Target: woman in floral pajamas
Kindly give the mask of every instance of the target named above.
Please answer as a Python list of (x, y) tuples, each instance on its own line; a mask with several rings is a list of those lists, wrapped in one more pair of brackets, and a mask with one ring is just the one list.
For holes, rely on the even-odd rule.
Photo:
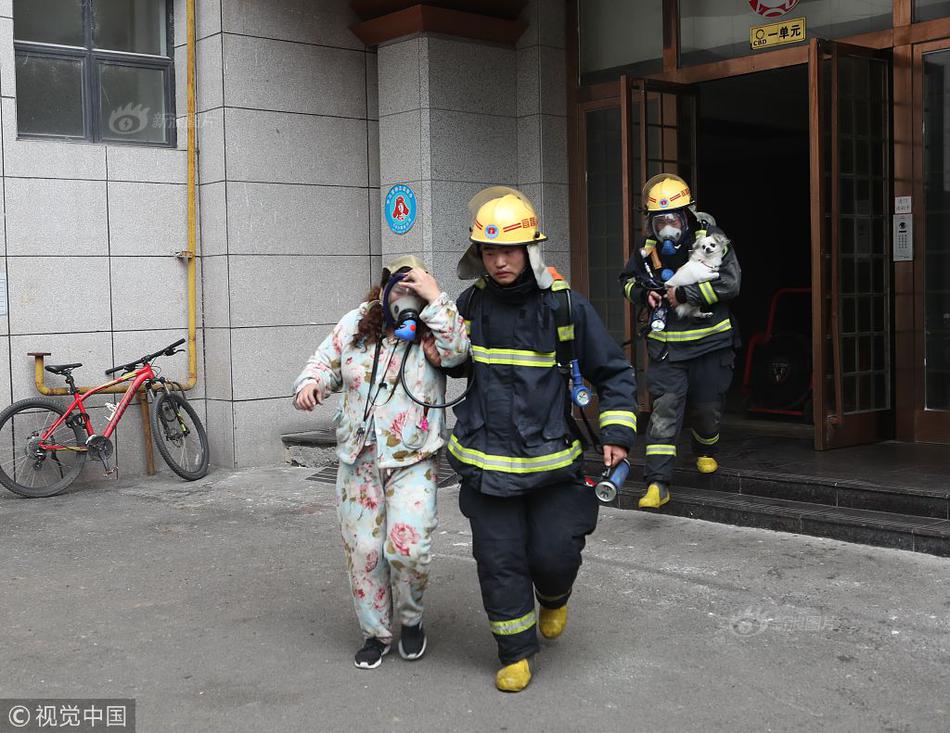
[[(437, 451), (445, 444), (445, 410), (424, 408), (410, 399), (398, 380), (403, 359), (408, 359), (404, 373), (411, 393), (425, 403), (444, 403), (446, 379), (439, 367), (452, 367), (466, 360), (470, 343), (456, 306), (416, 257), (402, 257), (384, 267), (381, 285), (373, 288), (362, 305), (346, 314), (309, 360), (294, 385), (296, 408), (310, 411), (335, 391), (345, 393), (336, 416), (339, 465), (336, 494), (345, 554), (356, 611), (365, 642), (354, 658), (357, 668), (376, 668), (391, 646), (394, 615), (401, 625), (399, 650), (404, 659), (419, 659), (427, 648), (422, 622), (422, 596), (427, 582), (432, 532), (436, 526)], [(404, 272), (404, 278), (392, 288), (391, 300), (413, 293), (427, 303), (420, 313), (421, 349), (394, 338), (393, 329), (385, 325), (380, 300), (391, 275)]]

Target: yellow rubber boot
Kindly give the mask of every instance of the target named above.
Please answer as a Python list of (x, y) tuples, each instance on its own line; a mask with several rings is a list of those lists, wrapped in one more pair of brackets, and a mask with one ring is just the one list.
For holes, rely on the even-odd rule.
[(718, 464), (715, 458), (708, 456), (701, 456), (697, 458), (696, 463), (697, 469), (704, 474), (710, 474), (715, 472), (718, 468)]
[(670, 501), (670, 494), (667, 488), (662, 483), (654, 482), (649, 485), (645, 494), (638, 502), (639, 508), (658, 508)]
[(531, 673), (528, 661), (527, 659), (523, 659), (504, 667), (496, 673), (496, 686), (498, 690), (508, 692), (519, 692), (527, 687), (531, 679)]
[(556, 609), (552, 609), (540, 607), (539, 624), (540, 633), (546, 638), (553, 639), (561, 635), (566, 626), (567, 620), (567, 607), (566, 605)]

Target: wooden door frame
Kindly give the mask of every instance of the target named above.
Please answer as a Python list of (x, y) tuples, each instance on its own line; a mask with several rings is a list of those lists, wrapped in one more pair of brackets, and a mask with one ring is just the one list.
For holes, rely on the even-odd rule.
[(913, 194), (914, 259), (907, 269), (912, 270), (913, 289), (913, 349), (915, 369), (913, 412), (914, 431), (915, 439), (922, 442), (938, 442), (947, 443), (950, 435), (950, 411), (925, 409), (926, 402), (924, 365), (926, 352), (925, 325), (925, 309), (926, 201), (924, 192), (923, 103), (923, 55), (939, 51), (950, 51), (950, 37), (914, 45), (912, 53), (913, 103), (913, 177), (914, 181)]
[[(586, 185), (586, 164), (587, 160), (586, 139), (586, 116), (588, 112), (605, 109), (617, 109), (622, 111), (619, 97), (615, 97), (579, 103), (575, 106), (571, 123), (576, 133), (573, 149), (572, 165), (572, 176), (580, 176), (576, 208), (572, 206), (571, 219), (572, 240), (580, 244), (571, 248), (571, 274), (572, 288), (585, 295), (589, 296), (589, 277), (587, 257), (588, 251), (588, 223)], [(625, 134), (622, 120), (621, 122), (621, 135)]]

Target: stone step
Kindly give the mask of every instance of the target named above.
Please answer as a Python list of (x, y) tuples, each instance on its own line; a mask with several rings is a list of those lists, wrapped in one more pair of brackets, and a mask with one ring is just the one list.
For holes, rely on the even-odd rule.
[(282, 435), (282, 440), (285, 450), (285, 462), (291, 465), (316, 468), (336, 463), (336, 445), (335, 430), (327, 428), (306, 432)]
[[(715, 474), (703, 475), (694, 468), (680, 467), (674, 470), (673, 487), (687, 486), (699, 489), (838, 507), (880, 511), (927, 518), (950, 519), (950, 482), (943, 488), (886, 485), (862, 480), (855, 480), (771, 471), (738, 469), (722, 466)], [(632, 468), (628, 483), (642, 493), (642, 459), (632, 458)], [(588, 473), (596, 472), (600, 464), (599, 455), (587, 453), (586, 457)]]
[[(784, 499), (743, 494), (684, 486), (675, 486), (670, 502), (657, 511), (674, 515), (743, 526), (755, 527), (830, 538), (851, 542), (908, 550), (950, 557), (950, 520)], [(635, 510), (643, 489), (627, 484), (618, 496), (618, 506)]]

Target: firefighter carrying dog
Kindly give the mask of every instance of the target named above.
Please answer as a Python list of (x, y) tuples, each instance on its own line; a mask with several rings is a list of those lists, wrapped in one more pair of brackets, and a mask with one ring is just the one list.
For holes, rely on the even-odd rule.
[[(648, 218), (648, 234), (643, 249), (633, 254), (621, 275), (625, 297), (637, 306), (650, 308), (647, 342), (649, 361), (647, 376), (653, 408), (647, 431), (644, 478), (648, 488), (638, 504), (642, 508), (659, 508), (669, 501), (677, 441), (688, 400), (691, 406), (691, 440), (698, 470), (706, 474), (717, 471), (716, 451), (724, 399), (732, 379), (738, 331), (728, 303), (740, 293), (741, 270), (734, 248), (709, 215), (696, 212), (690, 189), (681, 177), (663, 172), (649, 180), (642, 191)], [(706, 271), (705, 275), (683, 278), (691, 271)]]

